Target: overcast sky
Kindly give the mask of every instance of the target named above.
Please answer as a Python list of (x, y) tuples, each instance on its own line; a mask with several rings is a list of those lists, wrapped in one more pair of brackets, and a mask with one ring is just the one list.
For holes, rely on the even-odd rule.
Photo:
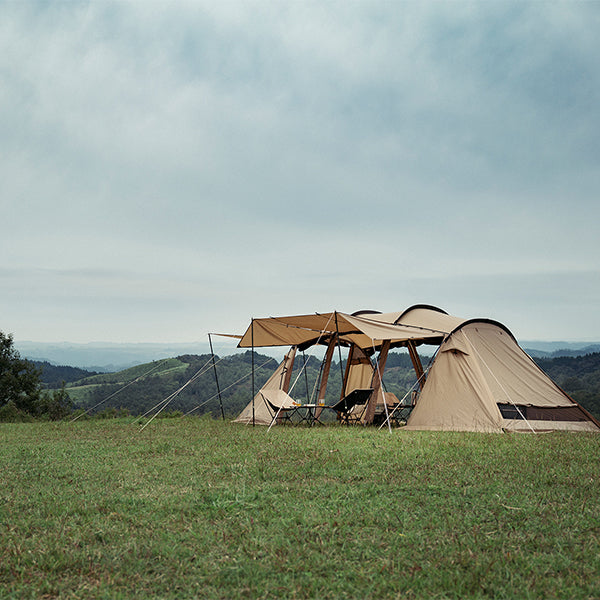
[(430, 303), (460, 317), (489, 317), (503, 322), (520, 339), (600, 341), (600, 67), (600, 2), (265, 2), (0, 2), (0, 329), (20, 340), (52, 341), (177, 342), (204, 341), (208, 331), (241, 332), (253, 317), (366, 308), (395, 312), (416, 303)]

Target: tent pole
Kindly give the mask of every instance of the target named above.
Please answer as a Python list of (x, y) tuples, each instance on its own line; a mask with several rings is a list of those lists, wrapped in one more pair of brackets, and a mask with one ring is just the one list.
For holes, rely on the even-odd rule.
[(251, 353), (252, 377), (252, 420), (253, 428), (255, 425), (255, 384), (254, 361), (254, 320), (252, 317), (251, 324), (251, 344), (252, 348), (251, 349), (252, 355)]
[(284, 357), (286, 363), (281, 377), (280, 388), (287, 393), (289, 393), (289, 388), (290, 384), (296, 356), (297, 348), (296, 346), (292, 346), (288, 352)]
[(303, 367), (305, 379), (306, 392), (306, 396), (307, 402), (308, 403), (310, 399), (309, 392), (308, 378), (307, 373), (306, 358), (304, 350), (302, 351), (303, 357)]
[(417, 378), (419, 382), (419, 387), (422, 392), (424, 380), (423, 382), (423, 377), (424, 373), (422, 364), (415, 345), (414, 341), (410, 340), (406, 342), (406, 344)]
[[(385, 340), (381, 347), (379, 355), (378, 367), (375, 376), (375, 381), (373, 387), (373, 391), (368, 402), (364, 422), (366, 424), (372, 424), (374, 418), (377, 401), (378, 396), (382, 386), (382, 379), (391, 343), (390, 340)], [(384, 404), (385, 402), (385, 394), (382, 394)]]
[(344, 373), (342, 363), (341, 347), (338, 323), (337, 314), (337, 310), (335, 313), (335, 318), (336, 332), (339, 362), (340, 373), (342, 384), (343, 387)]
[[(317, 398), (317, 404), (325, 400), (325, 396), (331, 364), (335, 348), (337, 337), (332, 337), (328, 345), (323, 365), (323, 370), (319, 388), (319, 392)], [(322, 410), (317, 407), (315, 410), (315, 418), (318, 419)]]
[(208, 334), (208, 335), (211, 354), (214, 373), (217, 390), (220, 406), (223, 421), (225, 418), (222, 400), (218, 378), (217, 373), (214, 353), (213, 349), (211, 333)]
[[(342, 384), (340, 400), (344, 400), (347, 395), (346, 391), (348, 379), (353, 360), (354, 360), (354, 355), (356, 344), (352, 343), (350, 347), (348, 352), (347, 361), (346, 365), (345, 372), (342, 379)], [(344, 403), (344, 407), (347, 412), (348, 408), (346, 401)]]

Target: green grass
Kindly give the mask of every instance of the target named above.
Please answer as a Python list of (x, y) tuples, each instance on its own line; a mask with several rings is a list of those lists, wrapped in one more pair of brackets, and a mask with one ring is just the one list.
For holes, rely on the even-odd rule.
[(600, 436), (580, 434), (506, 435), (392, 431), (351, 428), (255, 428), (211, 420), (193, 419), (156, 420), (142, 432), (130, 420), (0, 425), (0, 598), (424, 598), (600, 598)]

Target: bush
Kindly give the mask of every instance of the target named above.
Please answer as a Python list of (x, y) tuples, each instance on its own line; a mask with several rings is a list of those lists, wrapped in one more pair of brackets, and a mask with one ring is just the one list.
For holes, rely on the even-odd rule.
[(58, 390), (53, 390), (51, 393), (47, 392), (41, 396), (37, 403), (37, 414), (43, 418), (54, 421), (64, 419), (71, 415), (73, 403), (65, 389), (63, 381), (62, 387)]
[(35, 419), (29, 414), (23, 411), (19, 410), (16, 404), (13, 400), (10, 400), (0, 408), (0, 422), (8, 423), (23, 422), (30, 422)]

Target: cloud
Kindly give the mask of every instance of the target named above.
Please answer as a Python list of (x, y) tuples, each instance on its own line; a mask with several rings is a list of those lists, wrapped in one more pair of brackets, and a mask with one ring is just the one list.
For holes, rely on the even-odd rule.
[[(571, 272), (579, 283), (595, 280), (600, 186), (598, 32), (600, 13), (594, 3), (443, 3), (333, 2), (272, 3), (246, 2), (7, 4), (0, 25), (1, 208), (7, 233), (0, 238), (1, 268), (13, 269), (3, 309), (10, 327), (33, 339), (41, 329), (90, 340), (104, 330), (96, 323), (111, 323), (113, 335), (134, 341), (157, 339), (124, 315), (136, 312), (165, 325), (150, 330), (165, 340), (190, 339), (189, 323), (199, 330), (206, 321), (243, 326), (248, 315), (362, 308), (398, 309), (424, 295), (431, 304), (450, 304), (480, 314), (503, 302), (509, 317), (529, 308), (517, 295), (504, 295), (499, 280), (509, 289), (541, 290), (537, 320), (548, 317), (554, 304), (589, 311), (588, 293), (565, 296), (559, 283)], [(590, 332), (581, 320), (581, 336)]]

